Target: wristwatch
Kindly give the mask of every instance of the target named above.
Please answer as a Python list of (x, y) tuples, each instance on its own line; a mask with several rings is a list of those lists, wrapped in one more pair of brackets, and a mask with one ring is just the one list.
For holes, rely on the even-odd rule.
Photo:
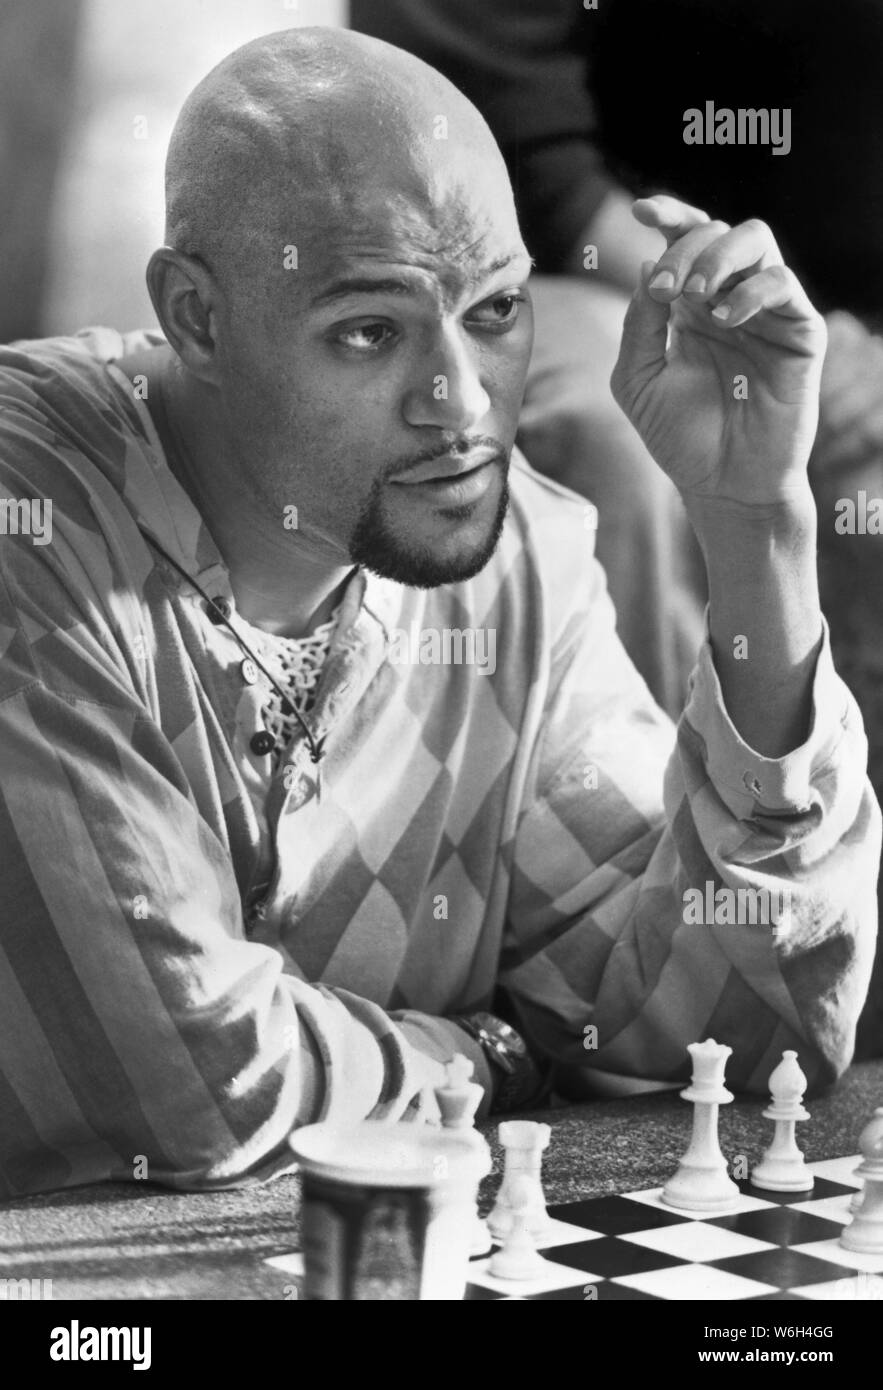
[(508, 1111), (539, 1103), (546, 1093), (549, 1068), (543, 1069), (532, 1056), (525, 1041), (513, 1027), (490, 1012), (478, 1011), (469, 1015), (455, 1016), (452, 1020), (479, 1043), (491, 1067), (495, 1080), (492, 1109), (496, 1111)]

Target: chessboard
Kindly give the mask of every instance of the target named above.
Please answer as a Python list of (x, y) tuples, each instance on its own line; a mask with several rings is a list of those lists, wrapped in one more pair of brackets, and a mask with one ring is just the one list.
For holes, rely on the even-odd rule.
[(552, 1229), (536, 1246), (548, 1264), (540, 1280), (516, 1281), (496, 1279), (488, 1272), (489, 1257), (471, 1261), (466, 1300), (550, 1301), (631, 1300), (743, 1301), (883, 1299), (883, 1256), (852, 1253), (838, 1243), (843, 1227), (851, 1220), (850, 1201), (862, 1182), (854, 1176), (861, 1155), (808, 1164), (815, 1180), (811, 1193), (782, 1193), (759, 1189), (742, 1180), (737, 1206), (726, 1213), (681, 1211), (661, 1201), (661, 1188), (597, 1197), (547, 1207)]
[[(775, 1193), (741, 1181), (737, 1207), (725, 1212), (688, 1213), (663, 1203), (660, 1188), (597, 1197), (549, 1206), (550, 1229), (536, 1246), (547, 1263), (540, 1279), (502, 1281), (489, 1273), (489, 1255), (470, 1261), (465, 1300), (546, 1301), (584, 1301), (605, 1300), (670, 1301), (883, 1300), (883, 1255), (856, 1254), (841, 1247), (838, 1237), (851, 1218), (850, 1201), (861, 1183), (854, 1173), (862, 1157), (858, 1155), (809, 1164), (815, 1180), (811, 1193)], [(265, 1263), (298, 1278), (304, 1271), (300, 1253), (269, 1258)]]

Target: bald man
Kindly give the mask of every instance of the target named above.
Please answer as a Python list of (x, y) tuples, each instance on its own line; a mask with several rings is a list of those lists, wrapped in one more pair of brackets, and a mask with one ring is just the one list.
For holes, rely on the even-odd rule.
[(762, 223), (730, 229), (669, 198), (636, 204), (640, 222), (663, 233), (667, 249), (636, 290), (614, 378), (616, 396), (684, 500), (705, 556), (711, 597), (704, 642), (677, 736), (625, 656), (593, 549), (594, 518), (583, 500), (534, 473), (513, 447), (531, 340), (529, 270), (502, 158), (476, 110), (431, 68), (384, 44), (343, 32), (303, 29), (261, 38), (225, 59), (186, 101), (168, 153), (168, 232), (147, 273), (163, 334), (95, 330), (0, 352), (0, 459), (6, 528), (0, 547), (0, 760), (3, 910), (0, 937), (0, 1166), (6, 1195), (113, 1177), (205, 1189), (270, 1177), (288, 1168), (291, 1129), (316, 1119), (429, 1119), (444, 1060), (465, 1052), (497, 1111), (533, 1102), (552, 1084), (574, 1096), (682, 1081), (687, 1043), (710, 1034), (732, 1046), (732, 1083), (761, 1091), (783, 1048), (793, 1046), (816, 1087), (847, 1065), (874, 947), (879, 813), (864, 777), (865, 741), (856, 705), (834, 672), (818, 603), (807, 470), (825, 329)]

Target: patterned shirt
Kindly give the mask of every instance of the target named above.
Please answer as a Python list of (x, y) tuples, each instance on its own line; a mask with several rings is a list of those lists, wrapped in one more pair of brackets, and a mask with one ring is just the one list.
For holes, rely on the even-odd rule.
[[(797, 1049), (811, 1082), (830, 1081), (848, 1062), (874, 950), (880, 815), (863, 773), (867, 746), (855, 702), (833, 670), (826, 638), (814, 674), (812, 729), (804, 746), (777, 760), (749, 749), (728, 719), (707, 641), (700, 651), (677, 736), (622, 651), (581, 499), (512, 459), (512, 505), (497, 552), (474, 580), (418, 591), (355, 569), (346, 589), (308, 723), (324, 750), (320, 799), (306, 737), (298, 725), (277, 768), (255, 746), (265, 694), (227, 628), (210, 620), (201, 597), (149, 543), (149, 535), (213, 598), (235, 605), (227, 569), (199, 515), (169, 469), (145, 404), (112, 361), (161, 338), (97, 329), (0, 349), (0, 713), (0, 1192), (7, 1195), (137, 1174), (178, 1188), (207, 1189), (270, 1177), (291, 1166), (286, 1136), (305, 1121), (419, 1116), (421, 1097), (453, 1050), (466, 1051), (487, 1083), (482, 1054), (448, 1017), (490, 1005), (503, 986), (521, 1028), (575, 1090), (686, 1078), (686, 1044), (709, 1035), (732, 1046), (728, 1082), (761, 1092), (784, 1047)], [(791, 892), (788, 929), (719, 920), (713, 896), (751, 889)], [(700, 924), (684, 903), (711, 890), (712, 915)]]

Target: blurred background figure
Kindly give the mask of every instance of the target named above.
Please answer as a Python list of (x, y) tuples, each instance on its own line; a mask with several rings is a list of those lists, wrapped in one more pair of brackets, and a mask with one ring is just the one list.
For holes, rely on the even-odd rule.
[(2, 0), (0, 7), (0, 342), (39, 334), (49, 261), (49, 224), (59, 158), (70, 115), (76, 45), (82, 11), (82, 0)]
[(345, 0), (107, 0), (0, 0), (0, 239), (0, 339), (73, 332), (89, 324), (109, 324), (123, 331), (156, 325), (143, 277), (147, 258), (164, 237), (163, 170), (168, 139), (184, 97), (215, 63), (236, 47), (260, 35), (296, 25), (344, 23)]
[[(528, 246), (542, 274), (535, 283), (537, 342), (519, 440), (532, 464), (590, 498), (601, 512), (597, 551), (608, 573), (624, 643), (661, 703), (676, 714), (695, 647), (696, 620), (702, 600), (691, 539), (679, 509), (660, 490), (651, 461), (619, 430), (607, 383), (625, 304), (643, 260), (661, 251), (628, 213), (633, 196), (667, 190), (730, 223), (758, 215), (772, 226), (784, 254), (829, 320), (830, 343), (822, 396), (822, 419), (811, 468), (819, 506), (820, 575), (836, 660), (863, 709), (871, 747), (870, 768), (878, 798), (883, 790), (883, 537), (836, 534), (835, 501), (863, 489), (883, 499), (883, 343), (873, 332), (883, 317), (883, 0), (724, 0), (394, 0), (351, 0), (352, 25), (409, 49), (446, 73), (483, 111), (507, 158)], [(768, 145), (685, 144), (685, 110), (720, 108), (790, 110), (791, 149), (776, 156)], [(880, 951), (859, 1035), (858, 1056), (883, 1053), (883, 955)]]

